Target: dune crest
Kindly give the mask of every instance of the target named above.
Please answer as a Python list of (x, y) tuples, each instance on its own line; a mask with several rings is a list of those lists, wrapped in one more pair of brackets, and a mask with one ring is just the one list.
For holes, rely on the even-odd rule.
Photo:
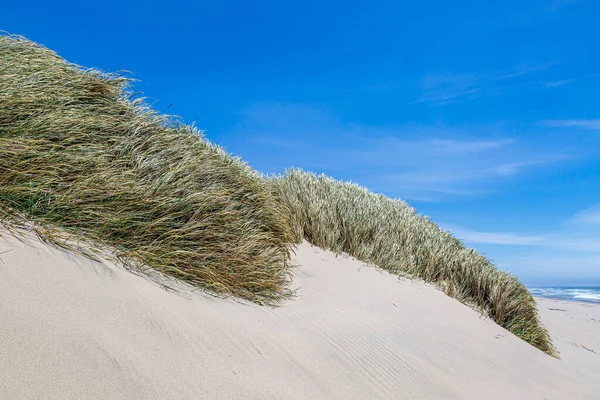
[(338, 253), (345, 253), (394, 273), (408, 275), (436, 284), (449, 296), (471, 305), (525, 341), (552, 356), (558, 356), (549, 333), (540, 321), (533, 296), (515, 276), (497, 269), (493, 263), (439, 227), (403, 201), (370, 192), (366, 188), (293, 168), (283, 175), (268, 178), (206, 139), (196, 127), (184, 125), (179, 118), (158, 113), (134, 91), (131, 78), (73, 65), (50, 50), (19, 36), (0, 34), (0, 161), (0, 221), (18, 224), (25, 220), (45, 230), (44, 240), (58, 242), (55, 232), (111, 250), (128, 264), (147, 267), (220, 295), (231, 295), (260, 304), (277, 304), (289, 297), (289, 263), (294, 243), (307, 242)]

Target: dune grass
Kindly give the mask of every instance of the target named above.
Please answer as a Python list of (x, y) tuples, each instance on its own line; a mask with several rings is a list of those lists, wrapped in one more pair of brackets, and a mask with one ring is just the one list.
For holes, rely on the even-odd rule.
[(550, 355), (558, 356), (546, 329), (541, 324), (534, 299), (529, 292), (514, 276), (498, 270), (491, 262), (472, 249), (467, 248), (458, 240), (426, 218), (419, 215), (404, 202), (373, 193), (355, 184), (342, 182), (296, 169), (291, 169), (285, 174), (272, 180), (278, 197), (287, 207), (296, 242), (305, 239), (317, 246), (337, 252), (344, 252), (366, 262), (372, 263), (392, 273), (406, 273), (436, 284), (450, 296), (474, 307), (517, 336)]
[(233, 295), (256, 302), (273, 302), (287, 296), (288, 264), (292, 242), (290, 229), (281, 208), (273, 197), (268, 183), (242, 162), (202, 138), (199, 132), (168, 117), (157, 114), (132, 95), (129, 80), (123, 77), (80, 68), (66, 62), (50, 50), (19, 37), (0, 35), (0, 219), (6, 222), (21, 215), (38, 225), (55, 227), (87, 240), (111, 247), (120, 259), (152, 268), (217, 293)]
[(124, 263), (141, 268), (149, 267), (221, 295), (232, 295), (255, 302), (273, 304), (290, 295), (288, 262), (293, 245), (304, 238), (318, 246), (338, 252), (344, 252), (394, 273), (407, 273), (438, 285), (449, 295), (475, 307), (524, 340), (551, 355), (557, 355), (546, 330), (540, 323), (533, 298), (517, 279), (496, 269), (492, 263), (418, 214), (404, 202), (368, 192), (357, 186), (294, 169), (278, 178), (265, 179), (241, 161), (202, 138), (200, 132), (167, 116), (159, 115), (132, 94), (130, 79), (69, 64), (51, 51), (21, 37), (0, 34), (0, 224), (16, 223), (24, 218), (41, 229), (44, 240), (57, 241), (63, 233), (112, 249)]

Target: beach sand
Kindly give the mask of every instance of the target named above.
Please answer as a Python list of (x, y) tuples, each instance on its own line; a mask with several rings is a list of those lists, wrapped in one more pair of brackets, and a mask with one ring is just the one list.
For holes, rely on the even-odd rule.
[(135, 274), (108, 260), (98, 262), (55, 248), (29, 236), (25, 244), (5, 232), (0, 239), (0, 399), (8, 399), (443, 399), (600, 399), (600, 306), (539, 299), (540, 313), (563, 357), (556, 360), (524, 342), (476, 312), (429, 285), (393, 276), (348, 257), (337, 256), (304, 243), (296, 250), (293, 287), (297, 289), (296, 296), (275, 309), (228, 299), (216, 298), (172, 281), (170, 290), (143, 274)]

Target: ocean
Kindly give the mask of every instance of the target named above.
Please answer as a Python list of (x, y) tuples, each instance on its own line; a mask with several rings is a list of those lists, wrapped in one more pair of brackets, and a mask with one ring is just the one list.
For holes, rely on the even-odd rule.
[(597, 287), (546, 287), (528, 288), (532, 294), (532, 295), (545, 298), (561, 300), (584, 302), (591, 303), (600, 304), (600, 287), (596, 286)]

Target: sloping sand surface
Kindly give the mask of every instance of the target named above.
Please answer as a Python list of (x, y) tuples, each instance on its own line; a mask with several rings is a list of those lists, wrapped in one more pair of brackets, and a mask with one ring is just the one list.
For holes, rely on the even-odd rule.
[(600, 399), (599, 307), (556, 306), (542, 299), (542, 316), (556, 338), (563, 360), (551, 358), (436, 289), (425, 284), (402, 280), (357, 261), (302, 244), (297, 251), (294, 285), (298, 296), (275, 309), (224, 299), (217, 299), (179, 284), (177, 291), (165, 289), (149, 278), (132, 273), (109, 261), (97, 262), (52, 247), (33, 238), (24, 244), (6, 233), (0, 240), (0, 399), (372, 399)]
[[(590, 381), (600, 382), (600, 305), (595, 304), (543, 299), (537, 298), (539, 311), (542, 319), (550, 330), (554, 341), (561, 353), (561, 361), (584, 378)], [(596, 398), (600, 399), (600, 391), (596, 391)]]

